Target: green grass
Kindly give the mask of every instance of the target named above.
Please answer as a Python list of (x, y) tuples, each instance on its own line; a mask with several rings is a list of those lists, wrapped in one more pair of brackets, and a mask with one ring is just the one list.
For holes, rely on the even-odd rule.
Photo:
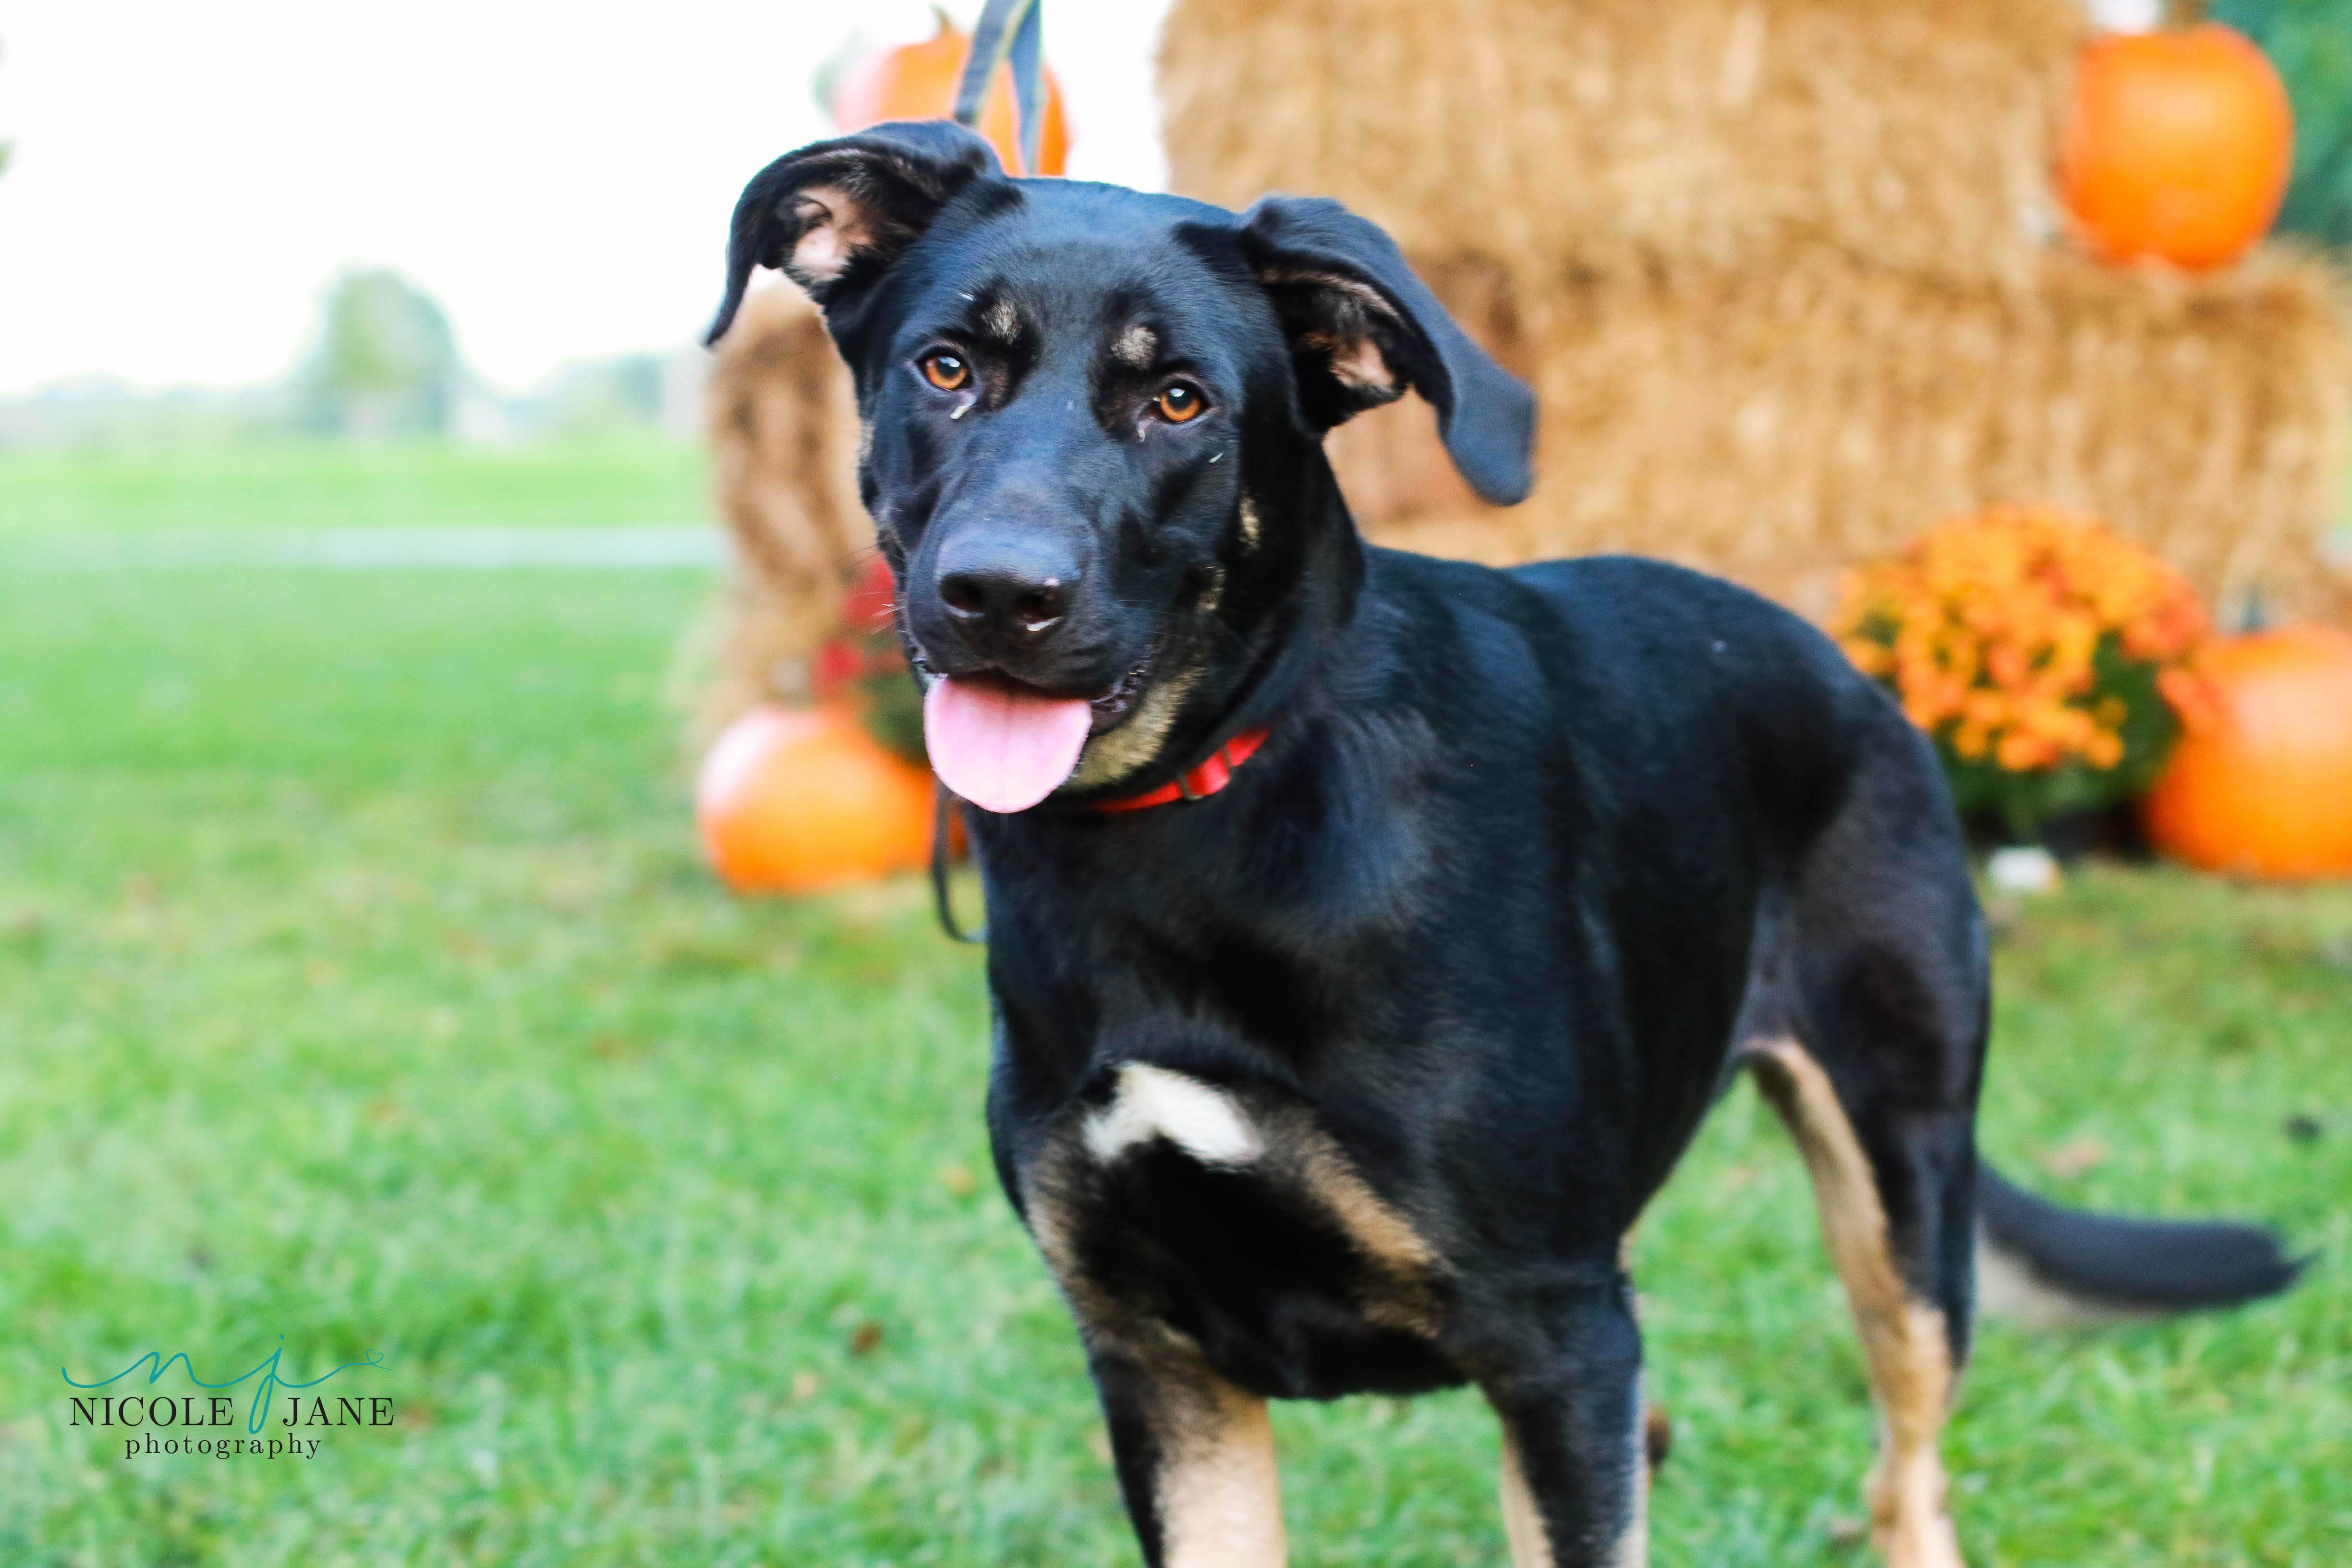
[(30, 449), (0, 453), (0, 533), (47, 534), (92, 530), (366, 528), (686, 525), (709, 517), (703, 456), (695, 446), (647, 436), (476, 448), (431, 441), (370, 446), (333, 442), (262, 442), (149, 450)]
[[(661, 679), (677, 632), (709, 589), (690, 574), (181, 574), (0, 578), (0, 1561), (11, 1564), (1085, 1564), (1132, 1563), (1072, 1331), (985, 1172), (983, 994), (977, 959), (936, 937), (912, 883), (803, 905), (725, 899), (697, 867)], [(2272, 1217), (2326, 1255), (2295, 1297), (2234, 1315), (2073, 1338), (1985, 1331), (1948, 1446), (1962, 1535), (1976, 1565), (2344, 1563), (2352, 1534), (2352, 891), (2284, 892), (2110, 868), (2015, 914), (2004, 938), (1986, 1142), (2020, 1174), (2074, 1200)], [(1654, 1389), (1675, 1414), (1679, 1445), (1654, 1498), (1655, 1561), (1674, 1565), (1849, 1564), (1870, 1425), (1858, 1360), (1787, 1143), (1744, 1087), (1725, 1104), (1643, 1234), (1638, 1254)], [(1281, 1411), (1291, 1531), (1301, 1564), (1499, 1564), (1492, 1423), (1471, 1397)], [(184, 1349), (207, 1378), (250, 1367), (283, 1337), (292, 1377), (378, 1349), (386, 1362), (326, 1386), (396, 1400), (390, 1431), (333, 1432), (309, 1463), (139, 1458), (68, 1419), (60, 1364), (86, 1378)], [(2037, 1158), (2090, 1138), (2105, 1161), (2060, 1181)], [(2315, 1142), (2281, 1131), (2300, 1112), (2326, 1124)]]

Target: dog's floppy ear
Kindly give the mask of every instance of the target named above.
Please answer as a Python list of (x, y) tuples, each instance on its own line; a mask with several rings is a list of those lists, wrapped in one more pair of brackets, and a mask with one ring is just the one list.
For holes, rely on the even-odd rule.
[(1273, 302), (1290, 342), (1306, 416), (1322, 429), (1415, 388), (1435, 409), (1443, 440), (1456, 468), (1481, 498), (1500, 505), (1522, 500), (1530, 488), (1535, 404), (1531, 392), (1469, 340), (1417, 276), (1386, 232), (1328, 199), (1278, 196), (1265, 197), (1240, 216), (1240, 237), (1244, 256)]
[(850, 136), (816, 142), (777, 159), (751, 179), (737, 203), (730, 230), (725, 297), (704, 342), (714, 344), (733, 321), (755, 265), (781, 268), (826, 311), (877, 278), (926, 229), (947, 202), (973, 179), (1002, 174), (989, 142), (950, 121), (903, 121), (880, 124)]

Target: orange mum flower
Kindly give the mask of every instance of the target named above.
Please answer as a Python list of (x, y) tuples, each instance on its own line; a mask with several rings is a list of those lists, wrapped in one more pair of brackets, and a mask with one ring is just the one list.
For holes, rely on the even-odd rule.
[[(2104, 772), (2123, 763), (2132, 701), (2114, 687), (2120, 668), (2155, 669), (2154, 689), (2191, 724), (2208, 706), (2193, 670), (2193, 654), (2209, 631), (2205, 613), (2188, 580), (2157, 555), (2093, 520), (2039, 506), (2002, 506), (1937, 525), (1901, 552), (1845, 574), (1834, 629), (1850, 659), (1895, 692), (1911, 721), (1969, 763), (1988, 758), (2011, 773), (2053, 769), (2073, 761)], [(2144, 672), (2137, 700), (2147, 700)]]

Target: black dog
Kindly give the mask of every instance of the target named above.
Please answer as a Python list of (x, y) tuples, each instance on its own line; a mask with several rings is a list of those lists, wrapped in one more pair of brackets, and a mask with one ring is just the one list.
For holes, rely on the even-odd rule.
[(1722, 582), (1643, 560), (1603, 558), (1496, 571), (1366, 547), (1319, 447), (1329, 426), (1412, 387), (1434, 405), (1453, 460), (1482, 496), (1515, 501), (1528, 489), (1532, 398), (1459, 331), (1380, 230), (1326, 201), (1270, 197), (1244, 214), (1083, 183), (1006, 179), (977, 137), (934, 123), (890, 125), (791, 153), (753, 178), (734, 214), (723, 332), (755, 264), (781, 267), (814, 297), (854, 376), (866, 438), (859, 474), (926, 699), (933, 764), (963, 795), (987, 894), (995, 1041), (988, 1114), (1000, 1178), (1077, 1317), (1147, 1563), (1218, 1568), (1279, 1563), (1285, 1548), (1265, 1400), (1478, 1384), (1502, 1419), (1504, 1517), (1521, 1567), (1643, 1561), (1641, 1351), (1621, 1248), (1731, 1073), (1750, 1067), (1801, 1144), (1863, 1341), (1884, 1435), (1867, 1498), (1880, 1549), (1908, 1568), (1957, 1565), (1936, 1442), (1968, 1341), (1980, 1239), (2032, 1290), (2127, 1311), (2221, 1303), (2280, 1289), (2294, 1271), (2263, 1231), (2116, 1221), (2050, 1208), (1980, 1165), (1971, 1132), (1988, 1026), (1987, 936), (1937, 762), (1892, 702), (1795, 616)]

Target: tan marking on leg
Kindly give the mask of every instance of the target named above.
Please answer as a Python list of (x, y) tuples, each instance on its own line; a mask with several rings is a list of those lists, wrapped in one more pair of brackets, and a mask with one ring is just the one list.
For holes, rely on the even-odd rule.
[(1500, 1479), (1501, 1505), (1513, 1568), (1555, 1568), (1547, 1529), (1525, 1478), (1515, 1436), (1507, 1425), (1504, 1431)]
[(1441, 1330), (1439, 1286), (1447, 1270), (1437, 1251), (1407, 1217), (1381, 1197), (1366, 1182), (1342, 1147), (1308, 1115), (1293, 1106), (1265, 1113), (1283, 1174), (1310, 1194), (1376, 1270), (1379, 1283), (1356, 1303), (1370, 1323), (1426, 1337), (1435, 1337)]
[(1964, 1568), (1952, 1523), (1945, 1510), (1946, 1480), (1936, 1448), (1954, 1384), (1944, 1314), (1910, 1297), (1894, 1263), (1886, 1217), (1868, 1160), (1824, 1070), (1800, 1045), (1784, 1039), (1754, 1047), (1759, 1086), (1791, 1131), (1812, 1180), (1825, 1243), (1843, 1284), (1863, 1344), (1881, 1433), (1880, 1452), (1865, 1483), (1874, 1544), (1890, 1568)]
[(1298, 1106), (1244, 1093), (1236, 1095), (1148, 1064), (1129, 1063), (1119, 1071), (1119, 1090), (1108, 1107), (1074, 1119), (1050, 1137), (1022, 1181), (1030, 1231), (1085, 1331), (1113, 1325), (1128, 1343), (1166, 1346), (1182, 1339), (1162, 1324), (1145, 1323), (1105, 1297), (1081, 1269), (1072, 1242), (1072, 1201), (1088, 1184), (1087, 1172), (1117, 1160), (1139, 1141), (1163, 1136), (1202, 1163), (1250, 1170), (1271, 1187), (1303, 1193), (1311, 1197), (1375, 1269), (1377, 1279), (1358, 1307), (1372, 1323), (1428, 1336), (1440, 1331), (1440, 1289), (1449, 1270), (1437, 1250), (1404, 1215), (1370, 1189), (1339, 1144)]
[(1371, 1259), (1400, 1271), (1422, 1272), (1437, 1268), (1437, 1254), (1409, 1222), (1374, 1193), (1335, 1142), (1316, 1129), (1290, 1128), (1290, 1152), (1297, 1160), (1303, 1183), (1356, 1242)]
[(1027, 1183), (1024, 1205), (1029, 1230), (1052, 1275), (1062, 1290), (1083, 1338), (1090, 1341), (1117, 1321), (1114, 1305), (1079, 1267), (1071, 1237), (1072, 1224), (1065, 1197), (1048, 1170)]
[(1036, 1178), (1024, 1184), (1029, 1228), (1072, 1310), (1082, 1337), (1095, 1352), (1112, 1350), (1148, 1375), (1153, 1391), (1143, 1414), (1161, 1457), (1154, 1488), (1168, 1568), (1283, 1568), (1288, 1559), (1270, 1415), (1265, 1402), (1231, 1384), (1208, 1367), (1196, 1342), (1162, 1321), (1137, 1312), (1099, 1288), (1077, 1265), (1065, 1190), (1067, 1166), (1081, 1159), (1079, 1138), (1042, 1154)]
[(1085, 1121), (1073, 1118), (1053, 1133), (1020, 1178), (1026, 1226), (1068, 1305), (1081, 1337), (1092, 1348), (1110, 1348), (1147, 1364), (1186, 1371), (1199, 1367), (1206, 1376), (1206, 1362), (1196, 1341), (1167, 1321), (1106, 1289), (1081, 1264), (1074, 1235), (1082, 1220), (1078, 1210), (1097, 1163), (1087, 1142)]
[(1287, 1560), (1277, 1465), (1267, 1403), (1209, 1374), (1200, 1401), (1188, 1400), (1169, 1442), (1157, 1492), (1170, 1568), (1282, 1568)]
[(1647, 1568), (1647, 1506), (1653, 1478), (1646, 1394), (1636, 1399), (1637, 1415), (1628, 1439), (1633, 1452), (1633, 1517), (1610, 1558), (1611, 1568)]
[[(1046, 1138), (1020, 1178), (1027, 1225), (1092, 1352), (1115, 1354), (1146, 1374), (1152, 1389), (1145, 1416), (1163, 1458), (1155, 1488), (1170, 1568), (1278, 1568), (1287, 1560), (1271, 1426), (1265, 1404), (1220, 1377), (1208, 1364), (1199, 1344), (1143, 1301), (1127, 1300), (1086, 1274), (1075, 1243), (1090, 1186), (1107, 1160), (1120, 1159), (1149, 1125), (1149, 1132), (1278, 1189), (1308, 1194), (1375, 1268), (1359, 1309), (1370, 1322), (1425, 1334), (1437, 1331), (1445, 1266), (1435, 1247), (1365, 1182), (1340, 1145), (1297, 1103), (1247, 1089), (1215, 1089), (1161, 1068), (1131, 1063), (1120, 1075), (1120, 1091), (1108, 1108), (1072, 1111)], [(1245, 1160), (1240, 1145), (1238, 1129), (1252, 1141)], [(1153, 1089), (1129, 1106), (1130, 1089)], [(1167, 1092), (1181, 1079), (1188, 1092)]]
[(1032, 1232), (1071, 1306), (1083, 1338), (1097, 1351), (1111, 1346), (1150, 1376), (1154, 1392), (1143, 1415), (1161, 1455), (1154, 1489), (1168, 1568), (1283, 1568), (1287, 1561), (1277, 1463), (1267, 1403), (1228, 1383), (1208, 1367), (1196, 1342), (1170, 1325), (1126, 1309), (1079, 1271), (1069, 1239), (1069, 1218), (1053, 1183), (1031, 1187), (1026, 1205)]
[(1607, 1568), (1645, 1568), (1648, 1563), (1646, 1514), (1649, 1486), (1648, 1471), (1645, 1465), (1637, 1476), (1633, 1521), (1612, 1553)]
[[(1502, 1510), (1514, 1568), (1553, 1568), (1556, 1561), (1548, 1530), (1526, 1478), (1515, 1434), (1507, 1421), (1504, 1426), (1500, 1483)], [(1643, 1424), (1637, 1420), (1631, 1436), (1636, 1458), (1633, 1468), (1634, 1492), (1633, 1518), (1609, 1553), (1606, 1568), (1645, 1568), (1647, 1562), (1647, 1502), (1650, 1477), (1644, 1453)]]

